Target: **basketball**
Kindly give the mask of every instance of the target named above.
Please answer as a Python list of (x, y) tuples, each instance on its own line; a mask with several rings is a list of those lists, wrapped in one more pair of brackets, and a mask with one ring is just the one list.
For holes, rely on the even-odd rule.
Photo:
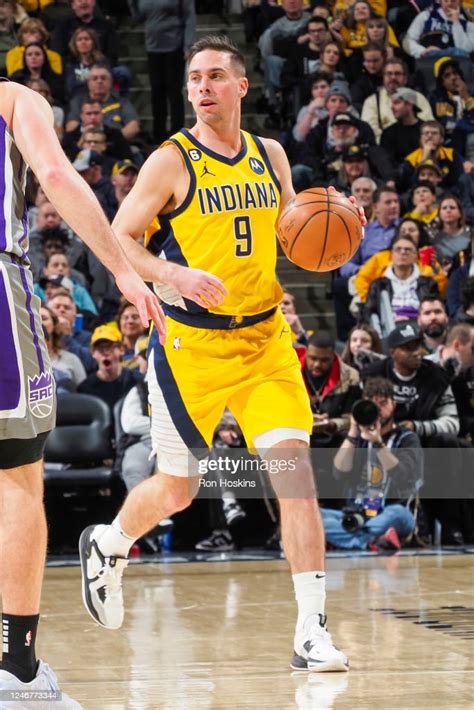
[(362, 228), (357, 207), (345, 196), (330, 192), (325, 188), (310, 188), (297, 194), (288, 204), (278, 220), (277, 235), (283, 250), (288, 259), (305, 270), (320, 272), (335, 270), (345, 264), (356, 252), (362, 238)]

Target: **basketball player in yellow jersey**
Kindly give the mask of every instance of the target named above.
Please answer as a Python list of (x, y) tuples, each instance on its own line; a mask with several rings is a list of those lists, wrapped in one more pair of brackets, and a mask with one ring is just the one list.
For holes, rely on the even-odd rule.
[[(279, 212), (294, 195), (287, 158), (277, 141), (256, 138), (240, 130), (241, 104), (248, 87), (242, 55), (226, 37), (210, 37), (198, 41), (191, 50), (188, 67), (187, 92), (198, 119), (192, 129), (180, 131), (148, 158), (115, 220), (114, 229), (133, 265), (146, 281), (154, 281), (167, 316), (167, 341), (163, 347), (152, 334), (149, 362), (149, 383), (153, 440), (157, 453), (157, 473), (133, 489), (112, 525), (89, 526), (82, 534), (80, 544), (85, 606), (96, 622), (108, 628), (120, 628), (123, 618), (121, 579), (131, 544), (162, 520), (190, 504), (199, 479), (189, 482), (188, 449), (202, 449), (211, 444), (213, 432), (227, 405), (241, 425), (247, 444), (267, 457), (285, 459), (290, 451), (298, 451), (298, 467), (291, 492), (276, 490), (280, 502), (282, 541), (292, 571), (298, 610), (292, 667), (316, 671), (347, 671), (348, 658), (335, 648), (326, 627), (325, 611), (324, 532), (318, 508), (308, 450), (312, 416), (288, 328), (278, 306), (283, 294), (275, 276), (276, 254), (275, 223)], [(143, 247), (138, 241), (157, 214), (161, 228)], [(305, 489), (299, 498), (288, 497), (297, 491)]]

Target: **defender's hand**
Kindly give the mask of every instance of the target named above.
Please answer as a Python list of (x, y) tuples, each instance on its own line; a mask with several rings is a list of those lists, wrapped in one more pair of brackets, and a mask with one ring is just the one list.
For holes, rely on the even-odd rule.
[(166, 333), (165, 317), (160, 305), (157, 297), (146, 285), (140, 277), (134, 271), (116, 276), (116, 285), (128, 301), (136, 306), (139, 314), (141, 322), (144, 328), (149, 327), (149, 321), (152, 320), (158, 332), (161, 345), (165, 344)]

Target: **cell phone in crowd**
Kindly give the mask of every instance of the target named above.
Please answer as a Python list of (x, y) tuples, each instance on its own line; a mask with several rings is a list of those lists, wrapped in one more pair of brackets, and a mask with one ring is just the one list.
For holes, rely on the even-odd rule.
[(77, 313), (75, 319), (75, 325), (74, 323), (75, 332), (82, 331), (83, 327), (84, 317), (82, 313)]

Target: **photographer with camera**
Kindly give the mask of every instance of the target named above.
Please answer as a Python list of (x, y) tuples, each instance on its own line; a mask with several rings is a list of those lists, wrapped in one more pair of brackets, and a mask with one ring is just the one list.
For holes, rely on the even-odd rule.
[(400, 537), (406, 538), (415, 529), (415, 520), (406, 503), (416, 495), (417, 486), (420, 482), (422, 467), (422, 450), (418, 434), (394, 422), (395, 404), (393, 386), (388, 379), (376, 377), (366, 381), (363, 392), (363, 399), (355, 403), (352, 409), (349, 432), (336, 454), (334, 461), (334, 476), (344, 480), (349, 503), (343, 510), (321, 509), (327, 541), (336, 547), (346, 549), (386, 548), (401, 549)]

